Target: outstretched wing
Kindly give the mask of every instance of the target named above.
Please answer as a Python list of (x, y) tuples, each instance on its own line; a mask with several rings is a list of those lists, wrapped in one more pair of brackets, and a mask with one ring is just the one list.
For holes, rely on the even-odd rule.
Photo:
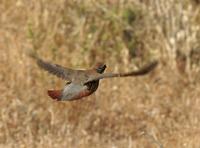
[(86, 84), (92, 81), (100, 80), (101, 79), (105, 78), (120, 77), (136, 76), (139, 76), (144, 75), (148, 73), (154, 69), (157, 66), (158, 62), (156, 61), (154, 61), (146, 65), (140, 69), (138, 70), (125, 73), (110, 73), (98, 74), (89, 78), (84, 84)]
[(72, 82), (73, 80), (74, 73), (77, 73), (76, 70), (75, 70), (68, 68), (63, 67), (59, 65), (50, 63), (41, 59), (38, 55), (37, 52), (32, 49), (27, 49), (25, 52), (27, 55), (35, 60), (36, 60), (38, 66), (52, 74), (57, 76), (58, 77), (69, 81)]
[(43, 60), (39, 58), (37, 58), (37, 62), (38, 66), (52, 74), (57, 76), (57, 77), (71, 81), (72, 81), (73, 78), (72, 78), (74, 71), (74, 70), (60, 66), (60, 65), (50, 63)]

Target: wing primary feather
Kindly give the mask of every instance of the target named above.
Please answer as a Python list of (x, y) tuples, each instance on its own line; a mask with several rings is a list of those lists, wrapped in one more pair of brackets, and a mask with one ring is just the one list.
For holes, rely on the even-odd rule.
[(43, 59), (37, 58), (37, 62), (38, 66), (52, 74), (57, 76), (58, 77), (63, 78), (61, 79), (66, 79), (65, 70), (64, 68), (59, 65), (55, 64), (52, 64), (48, 62), (41, 60)]
[(60, 78), (67, 80), (71, 82), (72, 80), (72, 76), (74, 72), (75, 71), (69, 68), (63, 67), (59, 65), (50, 63), (50, 62), (45, 61), (39, 57), (36, 51), (32, 49), (27, 49), (25, 52), (28, 56), (34, 59), (39, 67), (47, 71), (51, 74), (55, 75)]
[(119, 77), (134, 76), (137, 76), (144, 75), (148, 73), (154, 69), (158, 64), (158, 62), (156, 61), (154, 61), (150, 63), (141, 68), (141, 69), (134, 71), (126, 73), (121, 73), (120, 72)]

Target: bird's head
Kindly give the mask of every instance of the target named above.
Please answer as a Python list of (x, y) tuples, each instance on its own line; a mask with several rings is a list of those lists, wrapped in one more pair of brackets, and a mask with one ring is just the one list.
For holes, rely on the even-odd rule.
[(106, 65), (103, 63), (99, 62), (95, 64), (93, 68), (97, 71), (96, 72), (100, 73), (101, 75), (103, 73), (106, 68)]

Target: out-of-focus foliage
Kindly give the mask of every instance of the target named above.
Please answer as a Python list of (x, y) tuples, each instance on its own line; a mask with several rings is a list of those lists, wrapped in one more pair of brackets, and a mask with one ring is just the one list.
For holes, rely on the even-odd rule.
[[(167, 147), (186, 148), (200, 147), (200, 118), (199, 114), (200, 78), (199, 72), (200, 56), (200, 4), (198, 0), (123, 0), (105, 0), (99, 1), (87, 0), (81, 1), (71, 0), (1, 0), (0, 5), (0, 83), (0, 114), (0, 147), (7, 147), (80, 147), (102, 147)], [(46, 90), (52, 88), (61, 88), (66, 83), (48, 74), (37, 67), (33, 60), (26, 56), (25, 51), (28, 47), (34, 50), (44, 59), (66, 66), (76, 68), (88, 68), (97, 61), (104, 61), (108, 67), (107, 71), (127, 71), (155, 59), (159, 59), (159, 66), (154, 72), (145, 77), (103, 80), (95, 94), (85, 99), (74, 102), (54, 102), (46, 95)]]

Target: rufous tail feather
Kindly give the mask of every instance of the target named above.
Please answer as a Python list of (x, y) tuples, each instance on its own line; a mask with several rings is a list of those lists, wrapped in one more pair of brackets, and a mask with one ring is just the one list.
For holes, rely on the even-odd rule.
[(61, 100), (61, 96), (62, 92), (61, 90), (49, 90), (47, 91), (49, 96), (53, 99), (59, 101)]

